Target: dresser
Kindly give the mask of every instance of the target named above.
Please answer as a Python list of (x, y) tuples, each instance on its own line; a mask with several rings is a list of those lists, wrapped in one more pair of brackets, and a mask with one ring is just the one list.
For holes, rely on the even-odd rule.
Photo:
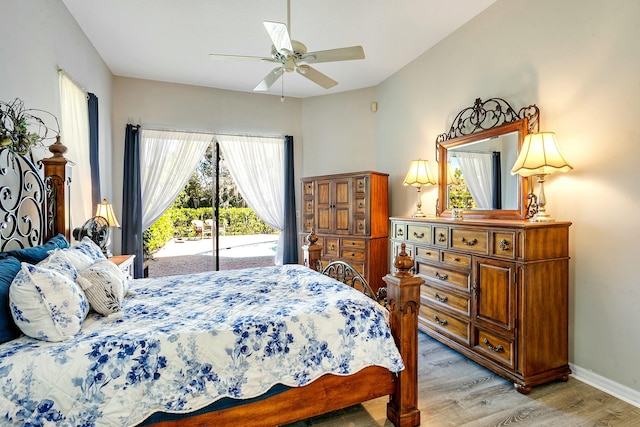
[(313, 226), (318, 237), (318, 244), (322, 246), (322, 261), (324, 265), (336, 260), (341, 260), (349, 263), (364, 276), (375, 291), (385, 283), (381, 280), (388, 272), (388, 174), (367, 171), (360, 172), (308, 177), (301, 180), (302, 195), (301, 200), (302, 211), (301, 216), (302, 231), (299, 236), (301, 246), (306, 243), (305, 239)]
[(404, 242), (408, 254), (414, 258), (414, 271), (426, 281), (421, 288), (421, 306), (419, 310), (419, 328), (429, 335), (514, 383), (516, 389), (522, 393), (529, 393), (532, 387), (555, 379), (567, 380), (570, 373), (568, 362), (568, 254), (569, 222), (535, 223), (517, 220), (454, 220), (443, 217), (418, 219), (394, 216), (391, 220), (391, 253), (395, 258)]

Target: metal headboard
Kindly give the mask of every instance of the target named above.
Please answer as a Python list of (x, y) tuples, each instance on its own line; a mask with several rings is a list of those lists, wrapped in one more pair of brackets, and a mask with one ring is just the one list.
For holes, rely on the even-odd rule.
[(17, 249), (36, 246), (43, 243), (58, 233), (64, 233), (68, 239), (68, 231), (58, 225), (65, 222), (67, 218), (58, 218), (61, 212), (67, 212), (59, 206), (65, 203), (65, 199), (60, 197), (59, 190), (60, 186), (56, 181), (59, 176), (49, 176), (48, 167), (42, 167), (44, 162), (53, 158), (43, 160), (36, 165), (31, 155), (20, 155), (3, 146), (0, 150), (0, 252)]

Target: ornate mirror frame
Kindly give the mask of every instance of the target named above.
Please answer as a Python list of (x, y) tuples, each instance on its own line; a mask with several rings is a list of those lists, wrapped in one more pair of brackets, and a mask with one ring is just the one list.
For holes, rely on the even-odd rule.
[[(459, 148), (465, 145), (513, 132), (518, 132), (518, 154), (522, 145), (525, 135), (535, 131), (539, 124), (539, 108), (534, 105), (522, 108), (517, 112), (504, 100), (500, 98), (492, 98), (486, 101), (477, 98), (473, 106), (465, 108), (458, 113), (452, 123), (449, 132), (438, 135), (436, 139), (436, 157), (438, 161), (438, 198), (436, 212), (438, 216), (451, 216), (451, 211), (448, 207), (448, 188), (447, 181), (448, 149)], [(529, 207), (527, 203), (529, 196), (529, 179), (518, 176), (518, 197), (517, 208), (513, 210), (492, 209), (488, 210), (463, 210), (463, 216), (473, 218), (512, 219), (525, 219), (529, 217)]]

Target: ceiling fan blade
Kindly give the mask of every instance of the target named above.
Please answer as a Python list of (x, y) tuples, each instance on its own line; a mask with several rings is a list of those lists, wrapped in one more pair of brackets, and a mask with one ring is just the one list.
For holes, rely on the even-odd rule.
[(253, 91), (267, 91), (278, 79), (283, 73), (283, 67), (276, 67), (259, 83), (254, 87)]
[(273, 62), (277, 62), (272, 58), (253, 56), (238, 55), (220, 54), (209, 54), (209, 57), (214, 60), (234, 60), (249, 61), (256, 60), (254, 61)]
[(330, 89), (339, 83), (324, 74), (313, 68), (307, 65), (301, 65), (296, 68), (296, 70), (298, 73), (326, 89)]
[(285, 24), (276, 22), (264, 21), (263, 23), (273, 43), (273, 45), (278, 52), (287, 54), (293, 52), (293, 48), (291, 42), (287, 27)]
[(364, 59), (365, 55), (362, 46), (353, 46), (349, 47), (341, 48), (306, 53), (302, 55), (299, 61), (310, 63), (333, 62), (338, 61), (342, 61)]

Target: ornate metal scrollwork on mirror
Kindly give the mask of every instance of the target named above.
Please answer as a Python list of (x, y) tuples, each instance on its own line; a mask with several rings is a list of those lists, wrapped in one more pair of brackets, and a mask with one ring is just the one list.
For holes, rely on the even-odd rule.
[(439, 163), (438, 178), (439, 185), (438, 192), (437, 215), (444, 216), (462, 210), (462, 217), (484, 218), (523, 219), (528, 217), (527, 199), (529, 186), (528, 179), (511, 175), (510, 170), (517, 157), (525, 135), (538, 129), (539, 123), (539, 108), (533, 104), (516, 112), (507, 101), (500, 98), (493, 98), (483, 101), (478, 97), (473, 105), (462, 110), (456, 115), (448, 132), (439, 135), (436, 140), (437, 159)]

